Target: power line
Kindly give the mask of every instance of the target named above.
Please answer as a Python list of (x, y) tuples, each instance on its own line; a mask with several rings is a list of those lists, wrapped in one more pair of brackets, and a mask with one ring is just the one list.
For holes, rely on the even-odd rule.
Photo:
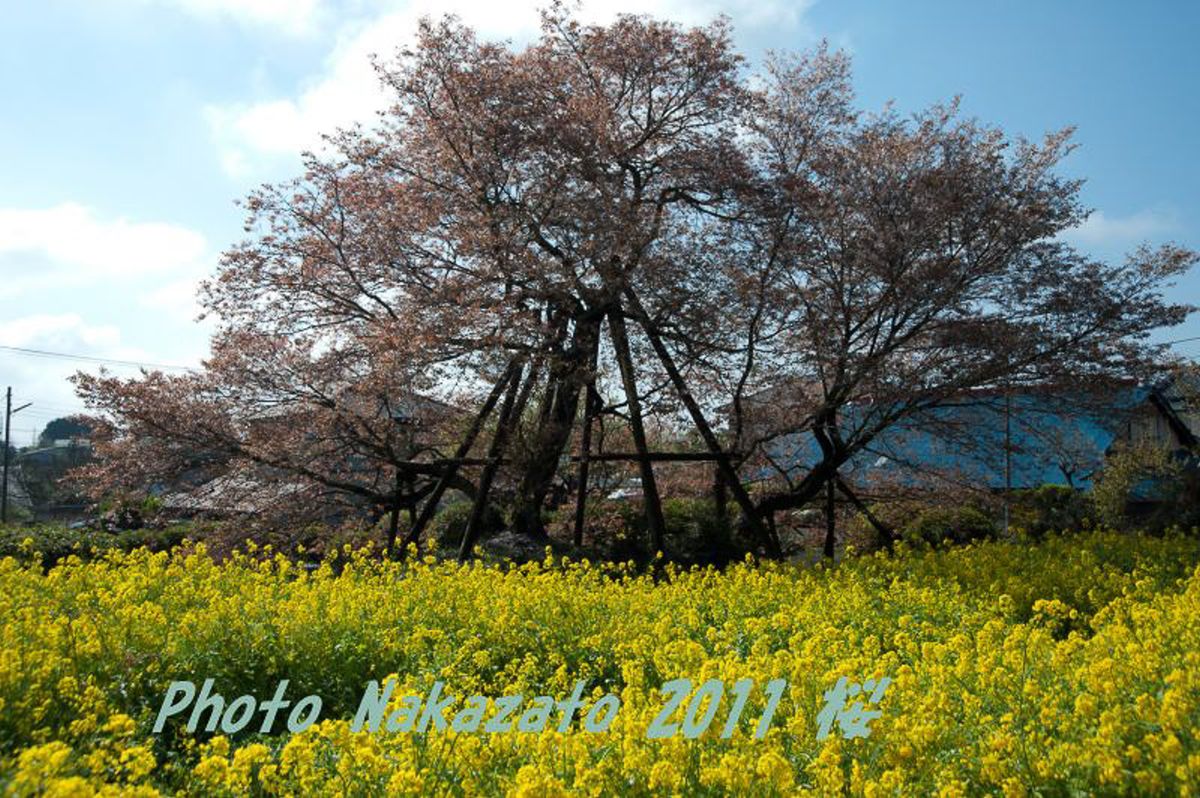
[(20, 347), (0, 345), (0, 350), (33, 356), (55, 358), (83, 362), (127, 366), (131, 367), (189, 371), (197, 371), (195, 367), (177, 365), (106, 358)]

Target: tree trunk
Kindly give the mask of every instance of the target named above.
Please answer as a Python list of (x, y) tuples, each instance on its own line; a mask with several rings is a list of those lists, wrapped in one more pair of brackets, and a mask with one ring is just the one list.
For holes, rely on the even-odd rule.
[(561, 457), (570, 438), (578, 413), (579, 394), (589, 377), (591, 356), (599, 332), (601, 316), (593, 315), (577, 319), (570, 346), (551, 360), (543, 415), (544, 421), (535, 432), (531, 447), (531, 453), (518, 486), (513, 509), (514, 532), (539, 540), (547, 538), (541, 510), (558, 471)]
[(812, 477), (819, 473), (823, 479), (821, 483), (825, 489), (825, 502), (826, 532), (823, 550), (825, 558), (833, 559), (835, 552), (836, 530), (835, 483), (838, 478), (838, 470), (840, 463), (836, 458), (836, 444), (840, 439), (837, 433), (836, 420), (836, 411), (829, 410), (819, 415), (812, 430), (814, 437), (822, 451), (823, 462), (807, 476)]
[(636, 377), (623, 316), (618, 307), (609, 313), (610, 333), (621, 374), (623, 386), (628, 405), (630, 426), (638, 458), (643, 494), (643, 500), (652, 551), (655, 554), (664, 551), (665, 523), (651, 461), (649, 457), (636, 383)]
[(723, 524), (726, 523), (728, 514), (727, 500), (728, 496), (726, 483), (718, 464), (714, 469), (712, 486), (715, 511), (718, 521)]

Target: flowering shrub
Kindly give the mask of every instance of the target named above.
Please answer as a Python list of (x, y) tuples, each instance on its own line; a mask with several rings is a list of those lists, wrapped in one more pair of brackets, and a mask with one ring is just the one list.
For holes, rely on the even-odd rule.
[[(1198, 794), (1200, 784), (1200, 544), (1182, 536), (1156, 539), (1097, 532), (1030, 545), (990, 542), (941, 551), (852, 558), (833, 569), (745, 563), (721, 571), (668, 569), (660, 580), (627, 569), (551, 561), (511, 568), (418, 561), (382, 563), (359, 551), (311, 572), (257, 550), (216, 564), (202, 551), (113, 553), (88, 563), (69, 558), (45, 574), (39, 565), (0, 560), (0, 789), (15, 795), (157, 794), (214, 795), (553, 795), (790, 794), (806, 787), (822, 795), (943, 795)], [(351, 732), (351, 719), (368, 680), (398, 679), (397, 694), (424, 692), (437, 679), (456, 695), (568, 694), (578, 678), (595, 694), (616, 693), (622, 710), (607, 732), (516, 734)], [(268, 695), (285, 678), (292, 696), (320, 694), (324, 707), (320, 721), (299, 734), (187, 735), (180, 724), (149, 733), (169, 682), (211, 678), (222, 695)], [(723, 739), (724, 712), (697, 738), (646, 739), (646, 731), (663, 702), (658, 685), (681, 676), (692, 681), (785, 678), (788, 686), (763, 740), (746, 727)], [(840, 677), (893, 679), (867, 737), (816, 739), (823, 695)], [(747, 718), (762, 714), (762, 692), (753, 693), (744, 710)]]

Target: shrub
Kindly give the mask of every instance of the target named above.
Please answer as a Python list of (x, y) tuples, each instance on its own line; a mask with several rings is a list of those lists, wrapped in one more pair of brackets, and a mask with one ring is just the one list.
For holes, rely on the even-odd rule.
[(179, 524), (160, 529), (147, 528), (116, 533), (92, 529), (70, 529), (64, 526), (47, 524), (27, 527), (10, 525), (0, 528), (0, 558), (11, 556), (22, 562), (31, 562), (40, 558), (46, 569), (70, 555), (75, 555), (86, 561), (100, 554), (111, 551), (129, 552), (144, 546), (152, 551), (167, 551), (179, 545), (195, 531), (191, 526)]
[[(968, 503), (954, 504), (911, 499), (907, 500), (875, 503), (871, 508), (872, 514), (896, 533), (900, 541), (917, 548), (936, 547), (994, 538), (997, 531), (997, 524), (993, 513), (975, 504)], [(865, 516), (857, 513), (845, 527), (846, 539), (864, 543), (865, 549), (870, 551), (878, 541), (878, 535)]]
[(131, 496), (114, 496), (102, 501), (97, 508), (100, 513), (99, 524), (103, 529), (111, 532), (140, 529), (147, 526), (154, 526), (162, 509), (162, 500), (154, 496), (137, 497)]
[(1122, 446), (1109, 454), (1102, 470), (1094, 485), (1093, 496), (1100, 520), (1112, 528), (1128, 528), (1138, 524), (1131, 505), (1140, 498), (1168, 499), (1169, 488), (1179, 477), (1179, 470), (1167, 451), (1157, 446)]
[(1067, 486), (1047, 484), (1035, 489), (1014, 492), (1010, 518), (1012, 525), (1033, 539), (1040, 540), (1049, 532), (1077, 532), (1091, 527), (1096, 516), (1096, 509), (1091, 497)]
[[(645, 537), (646, 529), (640, 502), (597, 498), (593, 497), (585, 505), (583, 545), (588, 554), (598, 559), (619, 562), (646, 559)], [(573, 502), (552, 511), (547, 518), (547, 527), (556, 529), (560, 537), (568, 538), (573, 535), (575, 506)]]
[(898, 529), (901, 539), (910, 545), (936, 547), (948, 544), (960, 544), (980, 540), (990, 539), (995, 536), (996, 526), (991, 516), (978, 507), (967, 505), (953, 506), (932, 506), (919, 511)]
[[(665, 556), (678, 563), (719, 564), (738, 558), (741, 552), (734, 543), (729, 519), (719, 519), (713, 500), (698, 498), (670, 498), (662, 502), (665, 527), (664, 536)], [(648, 559), (651, 555), (647, 524), (641, 501), (604, 500), (588, 502), (585, 518), (592, 546), (602, 558), (619, 561)]]
[(1159, 528), (1177, 527), (1195, 532), (1200, 528), (1200, 473), (1194, 463), (1191, 469), (1182, 471), (1171, 487), (1170, 495), (1157, 511), (1152, 519), (1154, 525)]
[[(702, 564), (721, 564), (740, 557), (745, 552), (736, 545), (729, 517), (723, 519), (718, 516), (715, 503), (710, 499), (684, 497), (667, 499), (662, 502), (665, 527), (665, 556), (676, 562)], [(647, 525), (641, 500), (591, 499), (585, 507), (585, 547), (600, 559), (622, 562), (630, 560), (643, 561), (651, 557)], [(547, 525), (558, 530), (559, 536), (568, 536), (573, 532), (574, 508), (573, 502), (547, 515)]]
[[(427, 532), (430, 540), (435, 541), (438, 549), (447, 550), (457, 550), (461, 543), (473, 510), (473, 502), (464, 500), (449, 503), (438, 511), (431, 521)], [(488, 505), (484, 515), (483, 524), (480, 533), (480, 541), (504, 529), (504, 519), (495, 507)]]
[(711, 499), (689, 498), (674, 498), (663, 501), (663, 511), (666, 528), (665, 535), (666, 553), (674, 559), (685, 562), (706, 563), (722, 563), (738, 558), (741, 553), (734, 544), (729, 518), (723, 518), (718, 515), (715, 502)]

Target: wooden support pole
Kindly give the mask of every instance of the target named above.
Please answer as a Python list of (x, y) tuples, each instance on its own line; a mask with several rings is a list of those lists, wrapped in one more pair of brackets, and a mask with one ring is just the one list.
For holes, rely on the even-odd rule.
[[(496, 430), (489, 448), (488, 457), (489, 461), (482, 472), (475, 501), (461, 543), (458, 556), (460, 561), (466, 560), (478, 539), (485, 516), (489, 492), (503, 452), (515, 412), (520, 413), (516, 410), (517, 398), (519, 391), (527, 398), (528, 392), (521, 392), (522, 367), (518, 367), (511, 376), (509, 389), (506, 393), (498, 418)], [(536, 368), (530, 376), (531, 381), (537, 377)]]
[(592, 426), (593, 419), (598, 411), (599, 398), (593, 382), (588, 384), (586, 397), (579, 463), (577, 494), (574, 519), (573, 542), (576, 547), (583, 546), (583, 532), (585, 520), (589, 473)]
[(466, 435), (459, 445), (452, 460), (447, 463), (444, 471), (422, 508), (421, 513), (414, 522), (405, 540), (405, 545), (419, 543), (421, 535), (436, 511), (441, 499), (457, 472), (462, 460), (466, 457), (501, 395), (509, 385), (512, 375), (519, 367), (519, 360), (514, 358), (508, 364), (478, 413)]
[(589, 374), (585, 388), (584, 413), (579, 461), (578, 480), (572, 540), (575, 548), (583, 546), (583, 533), (585, 522), (587, 497), (589, 481), (592, 429), (593, 419), (599, 414), (601, 405), (596, 383), (600, 344), (600, 335), (595, 335), (589, 361)]
[(726, 485), (741, 509), (746, 520), (755, 536), (761, 541), (769, 556), (777, 558), (783, 555), (777, 536), (769, 527), (764, 527), (755, 506), (712, 429), (681, 375), (663, 341), (657, 327), (645, 312), (633, 291), (627, 289), (626, 294), (648, 339), (707, 446), (716, 459), (719, 471)]
[(651, 460), (648, 456), (648, 450), (641, 412), (641, 405), (637, 394), (636, 377), (623, 315), (619, 307), (608, 314), (610, 333), (621, 374), (624, 391), (626, 395), (631, 432), (637, 453), (643, 492), (643, 499), (651, 545), (655, 554), (664, 550), (665, 524)]

